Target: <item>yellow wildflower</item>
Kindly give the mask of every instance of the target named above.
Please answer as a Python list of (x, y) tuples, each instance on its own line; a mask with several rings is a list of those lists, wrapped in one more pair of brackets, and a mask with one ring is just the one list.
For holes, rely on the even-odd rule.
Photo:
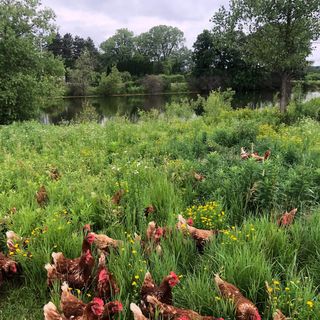
[(314, 302), (310, 300), (309, 300), (305, 303), (310, 307), (308, 308), (313, 308), (314, 304)]

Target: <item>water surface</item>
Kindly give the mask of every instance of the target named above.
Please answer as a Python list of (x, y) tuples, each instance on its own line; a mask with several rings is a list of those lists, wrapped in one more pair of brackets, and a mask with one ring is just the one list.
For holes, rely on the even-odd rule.
[[(100, 117), (100, 122), (103, 122), (107, 119), (113, 116), (118, 115), (122, 116), (126, 115), (130, 118), (134, 118), (138, 115), (138, 110), (145, 110), (156, 109), (163, 111), (167, 103), (178, 102), (182, 99), (196, 99), (197, 95), (195, 94), (166, 94), (162, 95), (152, 95), (119, 96), (92, 98), (69, 98), (57, 99), (49, 101), (46, 110), (41, 116), (40, 121), (46, 124), (57, 124), (63, 121), (71, 121), (76, 115), (82, 111), (84, 101), (86, 100), (95, 107)], [(232, 103), (234, 108), (241, 108), (246, 106), (252, 108), (262, 108), (276, 102), (276, 96), (275, 92), (253, 92), (255, 93), (240, 94), (236, 94)], [(306, 91), (303, 98), (306, 101), (320, 96), (320, 91)]]

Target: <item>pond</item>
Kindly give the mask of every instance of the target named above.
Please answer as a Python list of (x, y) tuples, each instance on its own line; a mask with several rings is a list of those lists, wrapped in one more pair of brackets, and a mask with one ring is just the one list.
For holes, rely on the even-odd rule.
[[(45, 112), (43, 112), (40, 118), (40, 122), (47, 124), (57, 124), (63, 121), (70, 121), (82, 110), (85, 99), (95, 107), (100, 117), (100, 122), (102, 123), (112, 116), (119, 115), (125, 115), (132, 119), (138, 114), (138, 110), (144, 110), (157, 109), (163, 111), (167, 103), (178, 102), (182, 99), (196, 99), (197, 95), (195, 94), (163, 94), (161, 95), (147, 95), (121, 96), (85, 98), (66, 98), (49, 101)], [(273, 103), (275, 98), (275, 92), (253, 92), (255, 93), (243, 94), (236, 94), (233, 100), (233, 108), (239, 108), (247, 106), (251, 108), (262, 108)], [(308, 91), (304, 93), (304, 100), (306, 101), (320, 96), (320, 91)]]

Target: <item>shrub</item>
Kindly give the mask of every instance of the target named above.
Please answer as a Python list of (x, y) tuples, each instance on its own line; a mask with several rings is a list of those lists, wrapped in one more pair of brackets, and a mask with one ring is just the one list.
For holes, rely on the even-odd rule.
[(230, 111), (231, 109), (231, 105), (232, 99), (235, 93), (235, 92), (230, 89), (227, 89), (229, 90), (223, 92), (219, 90), (217, 91), (212, 91), (207, 99), (206, 103), (204, 105), (204, 111), (207, 118), (212, 118), (214, 119), (218, 117), (224, 111)]
[(142, 83), (142, 84), (146, 93), (151, 94), (156, 94), (161, 93), (164, 91), (165, 85), (163, 79), (162, 80), (161, 76), (153, 75), (147, 75), (143, 78)]
[(165, 109), (166, 116), (170, 119), (171, 118), (177, 117), (187, 119), (193, 116), (194, 114), (193, 106), (185, 99), (186, 100), (182, 100), (179, 102), (173, 102), (166, 104)]
[(112, 68), (110, 75), (106, 75), (106, 73), (102, 73), (101, 76), (97, 90), (101, 95), (106, 95), (119, 94), (124, 92), (124, 85), (121, 74), (115, 66), (113, 67)]
[(78, 114), (77, 115), (74, 120), (74, 123), (79, 123), (94, 122), (98, 122), (98, 121), (100, 117), (95, 108), (89, 101), (84, 101), (82, 104), (82, 109), (80, 113)]

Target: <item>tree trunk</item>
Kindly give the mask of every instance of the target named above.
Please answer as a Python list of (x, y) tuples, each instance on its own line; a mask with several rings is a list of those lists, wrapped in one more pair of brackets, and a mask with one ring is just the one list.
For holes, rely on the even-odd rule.
[(281, 76), (281, 84), (280, 103), (280, 111), (281, 113), (285, 113), (287, 111), (287, 107), (289, 103), (291, 94), (291, 79), (290, 75), (286, 72), (283, 72)]

